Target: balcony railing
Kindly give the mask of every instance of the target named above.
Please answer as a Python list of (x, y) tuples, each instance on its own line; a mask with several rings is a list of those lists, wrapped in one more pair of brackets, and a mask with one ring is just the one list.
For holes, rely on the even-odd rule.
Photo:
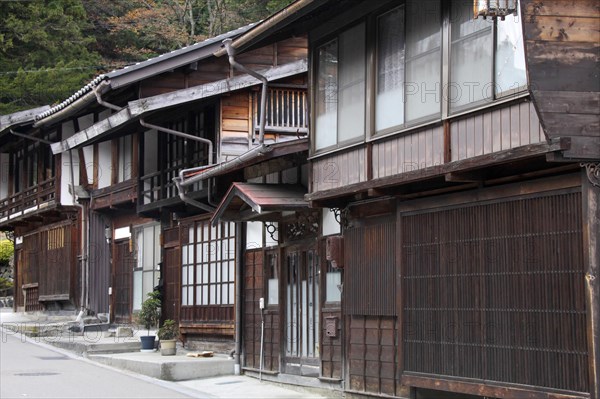
[(11, 217), (13, 215), (23, 213), (28, 210), (36, 210), (41, 205), (55, 199), (56, 197), (55, 178), (51, 178), (28, 188), (12, 196), (0, 200), (0, 219)]
[[(172, 167), (163, 169), (163, 170), (147, 174), (141, 177), (141, 195), (139, 201), (139, 205), (147, 205), (156, 202), (177, 197), (179, 197), (178, 191), (172, 179), (177, 176), (180, 170), (189, 166), (185, 165), (177, 165)], [(202, 189), (201, 182), (190, 188), (191, 191), (196, 191)], [(192, 166), (197, 166), (193, 162)], [(201, 164), (199, 160), (197, 165)]]
[[(297, 135), (306, 135), (308, 131), (307, 99), (306, 90), (302, 89), (276, 88), (269, 88), (266, 104), (266, 116), (265, 131), (275, 133)], [(254, 124), (256, 132), (259, 128), (260, 114), (260, 93), (254, 93)]]

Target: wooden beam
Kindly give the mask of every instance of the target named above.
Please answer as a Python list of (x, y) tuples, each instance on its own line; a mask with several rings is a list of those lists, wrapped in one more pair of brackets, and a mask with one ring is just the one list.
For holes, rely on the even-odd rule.
[(439, 376), (423, 375), (413, 375), (412, 373), (402, 375), (401, 380), (401, 384), (421, 388), (462, 393), (467, 395), (486, 396), (505, 399), (587, 399), (587, 395), (582, 395), (576, 392), (570, 393), (543, 390), (532, 386), (512, 386), (508, 384), (479, 382), (477, 381), (456, 379)]
[(372, 188), (383, 188), (412, 183), (459, 171), (464, 172), (525, 159), (541, 156), (547, 153), (564, 150), (570, 148), (570, 140), (560, 138), (554, 140), (550, 143), (537, 143), (519, 147), (512, 149), (479, 156), (434, 166), (364, 182), (349, 185), (342, 188), (332, 189), (314, 193), (309, 193), (306, 197), (308, 201), (317, 201), (352, 195), (354, 195), (358, 192), (365, 192)]
[(598, 362), (600, 355), (600, 163), (587, 163), (582, 170), (582, 212), (584, 259), (586, 272), (585, 279), (586, 301), (588, 315), (587, 320), (587, 327), (589, 362), (589, 377), (591, 398), (600, 399), (600, 366)]
[(478, 171), (458, 172), (452, 172), (444, 174), (445, 181), (450, 182), (458, 182), (460, 183), (465, 182), (469, 183), (474, 182), (483, 182), (485, 174), (485, 170), (476, 170)]

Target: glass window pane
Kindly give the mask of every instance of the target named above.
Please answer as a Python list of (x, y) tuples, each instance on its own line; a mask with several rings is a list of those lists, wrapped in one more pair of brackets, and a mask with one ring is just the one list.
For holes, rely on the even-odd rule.
[(182, 264), (188, 264), (188, 256), (187, 245), (183, 245), (185, 246), (182, 246)]
[(278, 288), (278, 279), (274, 278), (268, 280), (268, 299), (267, 303), (271, 305), (276, 304), (278, 304), (278, 297), (279, 293)]
[(217, 299), (216, 285), (212, 284), (210, 285), (209, 286), (209, 298), (210, 304), (218, 304)]
[(413, 121), (429, 117), (439, 116), (441, 109), (441, 12), (439, 1), (431, 1), (421, 2), (413, 0), (407, 3), (406, 18), (407, 29), (406, 44), (406, 70), (405, 93), (406, 104), (405, 121)]
[(202, 283), (205, 284), (209, 282), (209, 268), (208, 264), (205, 264), (201, 266), (202, 268)]
[(208, 305), (209, 303), (209, 296), (208, 285), (203, 285), (202, 288), (202, 304), (204, 305)]
[(195, 242), (194, 237), (194, 228), (192, 227), (190, 227), (188, 231), (188, 243), (192, 244), (193, 243)]
[(477, 103), (487, 100), (491, 100), (493, 95), (492, 66), (492, 48), (491, 43), (493, 39), (493, 19), (473, 18), (472, 5), (462, 0), (453, 0), (452, 5), (451, 25), (450, 82), (448, 88), (448, 99), (451, 111), (464, 109), (466, 105)]
[(400, 7), (381, 16), (378, 21), (377, 56), (377, 86), (376, 109), (376, 130), (380, 131), (387, 128), (401, 125), (404, 121), (404, 69), (405, 55), (404, 44), (405, 40), (404, 33), (404, 8)]
[(496, 82), (496, 94), (509, 94), (519, 90), (527, 85), (527, 80), (524, 51), (524, 47), (521, 23), (521, 16), (508, 15), (504, 21), (497, 20), (497, 37), (495, 66)]
[(339, 288), (341, 281), (341, 272), (337, 271), (338, 272), (329, 271), (326, 275), (326, 302), (337, 302), (341, 301), (341, 292)]
[(234, 304), (235, 302), (235, 288), (234, 283), (230, 283), (229, 286), (229, 299), (228, 304)]
[(133, 310), (137, 310), (141, 309), (141, 305), (144, 299), (146, 298), (142, 298), (142, 271), (137, 271), (133, 273)]
[(337, 103), (338, 81), (338, 71), (337, 67), (338, 63), (337, 40), (333, 40), (318, 49), (317, 56), (318, 60), (317, 81), (317, 89), (315, 95), (315, 149), (322, 149), (336, 144), (337, 126)]
[(153, 226), (148, 226), (143, 228), (143, 244), (142, 242), (143, 250), (143, 266), (144, 270), (154, 270), (154, 230)]
[(202, 286), (196, 286), (196, 291), (195, 304), (198, 305), (202, 305)]
[(342, 33), (339, 38), (339, 77), (338, 98), (339, 102), (338, 123), (338, 143), (358, 137), (363, 136), (365, 129), (365, 28), (364, 24), (360, 24)]
[(188, 290), (187, 291), (187, 286), (183, 286), (182, 289), (181, 304), (184, 305), (184, 306), (189, 304), (188, 302), (188, 298), (187, 294)]
[(182, 267), (182, 285), (187, 285), (188, 283), (188, 277), (187, 279), (188, 273), (188, 268), (189, 267), (186, 266)]

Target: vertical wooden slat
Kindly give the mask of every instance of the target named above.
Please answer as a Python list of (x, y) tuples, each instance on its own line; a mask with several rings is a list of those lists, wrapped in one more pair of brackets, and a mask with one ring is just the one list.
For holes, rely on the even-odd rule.
[[(485, 204), (473, 204), (453, 209), (444, 209), (416, 212), (401, 216), (403, 264), (404, 324), (416, 323), (417, 328), (403, 335), (405, 370), (419, 372), (529, 385), (583, 392), (588, 390), (586, 362), (588, 356), (584, 334), (574, 333), (585, 329), (586, 315), (583, 297), (583, 269), (581, 255), (582, 230), (577, 217), (581, 214), (580, 193), (563, 193)], [(457, 326), (457, 333), (452, 340), (437, 332), (450, 333), (449, 325)], [(429, 263), (430, 255), (437, 256), (438, 262)]]

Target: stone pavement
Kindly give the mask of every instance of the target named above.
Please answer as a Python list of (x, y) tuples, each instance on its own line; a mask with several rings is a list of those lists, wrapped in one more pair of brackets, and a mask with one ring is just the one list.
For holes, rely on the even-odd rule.
[(21, 339), (41, 345), (52, 345), (57, 351), (66, 352), (88, 359), (105, 367), (116, 368), (154, 379), (157, 384), (181, 391), (193, 397), (224, 398), (339, 398), (343, 396), (340, 392), (308, 389), (301, 387), (274, 383), (242, 375), (234, 375), (234, 361), (226, 355), (215, 354), (214, 358), (196, 358), (186, 357), (187, 350), (179, 348), (177, 356), (161, 356), (159, 352), (145, 353), (139, 352), (139, 339), (138, 332), (134, 332), (134, 337), (106, 337), (102, 331), (87, 331), (82, 334), (68, 331), (65, 326), (74, 324), (75, 315), (71, 314), (55, 315), (14, 313), (9, 309), (0, 309), (1, 334), (19, 335)]

